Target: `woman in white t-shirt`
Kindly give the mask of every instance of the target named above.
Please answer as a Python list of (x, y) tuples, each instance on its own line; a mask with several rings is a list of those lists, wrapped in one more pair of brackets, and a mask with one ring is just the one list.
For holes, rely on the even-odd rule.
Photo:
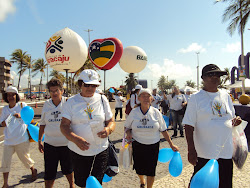
[[(47, 87), (49, 91), (51, 98), (45, 102), (42, 112), (39, 131), (39, 142), (38, 140), (39, 151), (44, 154), (44, 162), (45, 172), (44, 177), (45, 183), (45, 187), (52, 187), (56, 178), (58, 164), (60, 160), (60, 164), (62, 172), (66, 177), (69, 183), (70, 187), (74, 187), (73, 174), (73, 168), (70, 151), (67, 146), (68, 145), (68, 141), (65, 136), (61, 133), (60, 129), (60, 125), (62, 117), (63, 104), (66, 102), (66, 98), (62, 96), (64, 91), (62, 82), (58, 79), (52, 79), (47, 83)], [(42, 140), (43, 134), (45, 134), (45, 139), (43, 145)]]
[(170, 106), (170, 112), (172, 117), (173, 123), (174, 134), (170, 137), (175, 138), (177, 135), (177, 125), (178, 123), (179, 127), (181, 137), (184, 137), (183, 129), (182, 120), (184, 116), (185, 115), (180, 113), (182, 112), (180, 110), (187, 105), (186, 99), (184, 95), (180, 93), (180, 91), (178, 87), (176, 85), (173, 89), (173, 93), (167, 96), (164, 97), (169, 100)]
[(96, 88), (100, 85), (98, 73), (93, 70), (88, 69), (81, 72), (78, 82), (78, 85), (81, 89), (81, 93), (69, 98), (63, 107), (61, 130), (64, 135), (69, 141), (68, 146), (72, 154), (75, 184), (81, 187), (85, 187), (87, 178), (91, 175), (96, 177), (96, 178), (101, 184), (105, 172), (107, 168), (108, 158), (108, 145), (109, 147), (108, 136), (115, 130), (115, 125), (113, 115), (106, 96), (95, 93)]
[[(33, 181), (37, 179), (37, 171), (34, 167), (34, 161), (30, 158), (29, 149), (30, 144), (29, 141), (29, 137), (27, 131), (27, 126), (21, 118), (20, 114), (22, 107), (28, 106), (24, 103), (18, 103), (20, 99), (17, 88), (12, 86), (8, 86), (5, 93), (3, 93), (3, 99), (10, 105), (7, 105), (3, 108), (1, 116), (0, 121), (3, 127), (5, 127), (4, 132), (5, 139), (4, 140), (4, 147), (3, 151), (2, 164), (0, 170), (3, 174), (3, 178), (4, 182), (3, 187), (4, 188), (10, 187), (8, 185), (8, 178), (10, 170), (12, 155), (16, 152), (19, 158), (25, 166), (25, 167), (30, 169), (32, 173), (32, 179)], [(12, 115), (12, 121), (9, 120)]]
[(119, 111), (120, 113), (120, 120), (122, 120), (123, 114), (122, 115), (123, 102), (125, 102), (122, 96), (122, 92), (120, 91), (118, 91), (116, 96), (115, 97), (115, 102), (116, 100), (115, 107), (115, 121), (118, 114)]
[(160, 132), (168, 142), (173, 151), (177, 151), (179, 150), (177, 146), (173, 145), (168, 133), (167, 128), (161, 113), (160, 114), (159, 110), (151, 106), (152, 99), (152, 95), (150, 89), (141, 89), (138, 96), (138, 100), (140, 101), (140, 105), (132, 110), (127, 119), (125, 123), (126, 133), (126, 139), (130, 141), (133, 137), (134, 141), (132, 143), (133, 154), (134, 168), (136, 172), (140, 179), (141, 187), (145, 187), (145, 181), (144, 176), (147, 176), (147, 187), (152, 188), (154, 181), (156, 167), (158, 158), (160, 138)]

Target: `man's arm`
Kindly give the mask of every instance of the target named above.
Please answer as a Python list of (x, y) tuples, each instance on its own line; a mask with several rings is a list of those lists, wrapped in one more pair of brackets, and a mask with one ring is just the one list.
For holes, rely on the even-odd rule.
[(197, 154), (194, 143), (193, 137), (194, 127), (193, 127), (189, 125), (185, 125), (185, 129), (186, 139), (188, 147), (188, 160), (191, 164), (195, 166), (197, 162)]
[(89, 143), (83, 138), (79, 136), (74, 133), (73, 132), (70, 125), (71, 125), (71, 121), (66, 118), (62, 117), (62, 120), (60, 126), (61, 131), (64, 136), (70, 141), (74, 142), (80, 149), (84, 151), (84, 150), (88, 150), (89, 148)]

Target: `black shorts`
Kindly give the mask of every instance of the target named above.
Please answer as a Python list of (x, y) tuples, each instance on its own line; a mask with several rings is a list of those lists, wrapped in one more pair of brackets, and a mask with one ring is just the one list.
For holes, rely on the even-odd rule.
[(132, 142), (133, 154), (133, 159), (134, 163), (133, 167), (138, 175), (155, 176), (155, 172), (157, 164), (159, 151), (159, 142), (156, 142), (158, 143), (148, 145), (142, 144), (136, 141), (134, 141)]
[[(80, 187), (86, 187), (86, 181), (90, 174), (91, 169), (94, 158), (94, 156), (83, 156), (71, 151), (72, 155), (73, 164), (74, 174), (75, 184)], [(92, 171), (91, 175), (94, 176), (102, 185), (102, 180), (105, 172), (107, 168), (108, 158), (109, 156), (108, 149), (107, 149), (102, 152), (96, 155)]]
[(60, 164), (62, 172), (65, 175), (71, 174), (73, 172), (73, 168), (71, 156), (71, 153), (67, 146), (59, 146), (57, 147), (44, 143), (44, 158), (45, 164), (44, 162), (45, 168), (45, 172), (44, 179), (47, 180), (52, 180), (56, 179), (56, 178), (58, 163), (60, 160)]

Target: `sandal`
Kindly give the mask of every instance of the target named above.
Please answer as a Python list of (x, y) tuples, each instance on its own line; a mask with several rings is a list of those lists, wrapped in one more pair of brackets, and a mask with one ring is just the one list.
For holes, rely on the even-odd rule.
[(145, 184), (141, 184), (140, 187), (141, 188), (145, 188)]

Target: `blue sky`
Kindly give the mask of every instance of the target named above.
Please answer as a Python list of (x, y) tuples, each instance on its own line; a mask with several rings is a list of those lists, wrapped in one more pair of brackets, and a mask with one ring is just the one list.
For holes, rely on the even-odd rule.
[[(124, 48), (131, 46), (138, 46), (146, 52), (148, 59), (146, 68), (137, 75), (141, 79), (148, 79), (148, 88), (155, 87), (161, 75), (168, 76), (168, 80), (175, 79), (178, 86), (183, 87), (187, 79), (197, 82), (197, 57), (196, 52), (199, 52), (200, 73), (203, 66), (210, 63), (216, 63), (222, 70), (226, 67), (231, 68), (238, 65), (238, 58), (240, 54), (240, 37), (237, 31), (232, 37), (226, 32), (227, 23), (222, 23), (222, 15), (227, 4), (223, 3), (214, 4), (214, 0), (143, 0), (74, 0), (70, 1), (66, 0), (0, 0), (0, 39), (1, 43), (0, 48), (0, 56), (10, 59), (10, 55), (14, 50), (19, 48), (25, 51), (31, 55), (32, 59), (45, 58), (44, 53), (45, 43), (56, 32), (66, 27), (68, 27), (79, 34), (88, 45), (88, 33), (83, 30), (91, 29), (93, 30), (90, 34), (91, 41), (95, 39), (102, 38), (115, 37), (121, 40)], [(112, 69), (106, 72), (106, 87), (121, 85), (127, 75), (120, 67), (119, 63)], [(245, 55), (250, 49), (250, 32), (247, 24), (244, 36), (244, 48)], [(27, 82), (28, 71), (24, 73), (21, 82), (22, 89), (28, 86)], [(16, 65), (14, 63), (11, 72), (14, 77), (14, 84), (17, 85)], [(39, 83), (40, 74), (32, 79), (32, 83)], [(99, 71), (102, 81), (104, 78), (103, 71)], [(45, 78), (44, 83), (48, 80)]]

